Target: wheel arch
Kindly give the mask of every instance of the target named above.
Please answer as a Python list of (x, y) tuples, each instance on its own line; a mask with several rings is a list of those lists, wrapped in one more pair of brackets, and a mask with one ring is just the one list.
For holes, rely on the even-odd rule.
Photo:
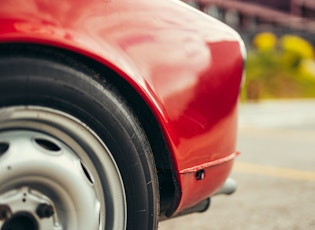
[(135, 116), (140, 123), (144, 131), (152, 149), (158, 173), (158, 177), (160, 190), (160, 212), (162, 216), (176, 209), (180, 198), (180, 190), (177, 178), (174, 172), (175, 168), (171, 153), (168, 147), (165, 135), (163, 133), (158, 121), (153, 112), (145, 100), (129, 82), (116, 71), (104, 64), (92, 58), (73, 51), (57, 47), (38, 44), (20, 43), (10, 43), (8, 44), (0, 44), (0, 56), (4, 56), (8, 55), (13, 56), (17, 55), (21, 56), (43, 58), (60, 62), (64, 64), (72, 64), (80, 70), (82, 70), (91, 74), (99, 81), (108, 81), (110, 83), (132, 110)]

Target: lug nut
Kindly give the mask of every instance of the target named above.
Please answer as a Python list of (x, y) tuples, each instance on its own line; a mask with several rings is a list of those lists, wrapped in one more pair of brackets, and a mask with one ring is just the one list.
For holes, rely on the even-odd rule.
[(54, 210), (52, 206), (48, 204), (43, 203), (41, 204), (37, 207), (37, 208), (36, 212), (38, 216), (42, 219), (43, 218), (49, 218), (54, 215)]
[(6, 220), (10, 218), (12, 216), (12, 212), (9, 206), (4, 204), (1, 204), (0, 207), (0, 220)]

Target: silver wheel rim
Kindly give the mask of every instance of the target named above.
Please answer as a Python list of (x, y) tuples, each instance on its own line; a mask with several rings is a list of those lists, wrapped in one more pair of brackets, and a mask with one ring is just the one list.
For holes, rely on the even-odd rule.
[(0, 109), (0, 208), (6, 212), (0, 217), (0, 224), (1, 230), (12, 222), (26, 220), (40, 229), (51, 229), (55, 230), (66, 229), (126, 229), (126, 202), (123, 184), (119, 171), (109, 151), (98, 136), (82, 122), (68, 114), (56, 110), (34, 106), (16, 106), (14, 107)]

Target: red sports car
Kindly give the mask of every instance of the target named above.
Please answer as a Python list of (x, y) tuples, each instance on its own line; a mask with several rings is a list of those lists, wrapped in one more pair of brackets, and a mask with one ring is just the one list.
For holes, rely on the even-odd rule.
[(235, 151), (237, 120), (237, 107), (240, 87), (242, 82), (245, 51), (242, 41), (237, 33), (222, 23), (177, 0), (66, 0), (60, 1), (38, 0), (0, 0), (0, 226), (1, 230), (14, 229), (86, 230), (107, 229), (157, 229), (158, 221), (196, 211), (204, 211), (209, 205), (210, 197), (219, 193), (233, 193), (236, 185), (228, 178), (234, 159), (239, 153)]

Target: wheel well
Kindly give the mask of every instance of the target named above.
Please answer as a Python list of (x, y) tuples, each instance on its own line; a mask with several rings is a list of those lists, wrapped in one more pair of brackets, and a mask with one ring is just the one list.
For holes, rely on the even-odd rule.
[(100, 81), (108, 81), (127, 103), (130, 107), (142, 126), (151, 146), (154, 156), (157, 169), (160, 191), (160, 212), (162, 216), (176, 206), (179, 192), (176, 176), (173, 172), (173, 166), (171, 157), (161, 129), (156, 119), (151, 110), (143, 99), (129, 83), (115, 72), (106, 66), (94, 60), (79, 54), (69, 51), (54, 47), (31, 44), (15, 44), (8, 44), (0, 45), (0, 56), (23, 56), (39, 58), (43, 58), (60, 62), (64, 64), (70, 64), (72, 66), (93, 76)]

